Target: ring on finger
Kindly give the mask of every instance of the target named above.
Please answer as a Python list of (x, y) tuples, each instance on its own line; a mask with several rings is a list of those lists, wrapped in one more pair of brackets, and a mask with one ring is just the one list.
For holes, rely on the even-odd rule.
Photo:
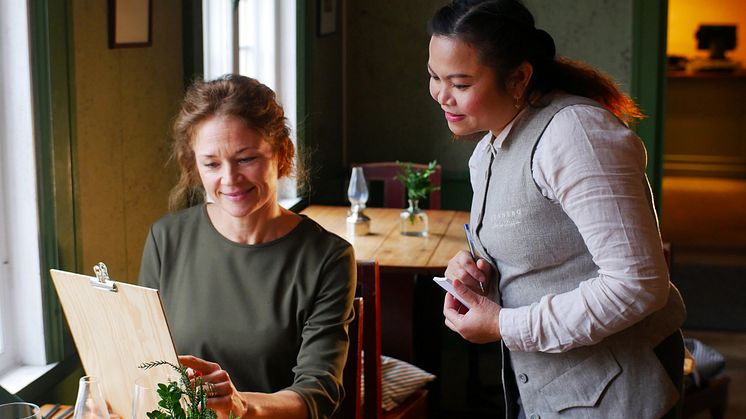
[(207, 396), (208, 398), (215, 397), (217, 394), (216, 387), (214, 383), (209, 382), (205, 384), (207, 385)]

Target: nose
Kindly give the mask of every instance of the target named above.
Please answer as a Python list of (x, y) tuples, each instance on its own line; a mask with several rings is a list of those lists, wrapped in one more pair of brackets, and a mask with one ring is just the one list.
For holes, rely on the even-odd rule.
[(223, 164), (222, 183), (225, 185), (232, 185), (236, 183), (240, 175), (240, 173), (236, 165), (232, 164)]
[(445, 105), (450, 104), (452, 103), (448, 103), (452, 100), (452, 97), (449, 90), (445, 87), (441, 86), (437, 90), (435, 94), (435, 100), (441, 105)]

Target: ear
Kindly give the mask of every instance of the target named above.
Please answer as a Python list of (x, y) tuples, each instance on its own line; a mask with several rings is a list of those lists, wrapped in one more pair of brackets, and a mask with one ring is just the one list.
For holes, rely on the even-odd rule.
[(514, 98), (523, 98), (527, 87), (533, 74), (533, 65), (527, 61), (524, 61), (514, 69), (508, 81), (508, 93)]

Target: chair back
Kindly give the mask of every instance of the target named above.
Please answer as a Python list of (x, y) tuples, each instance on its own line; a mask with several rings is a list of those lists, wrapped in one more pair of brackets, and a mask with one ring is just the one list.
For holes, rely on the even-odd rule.
[(362, 372), (362, 348), (364, 309), (363, 298), (358, 297), (353, 300), (353, 319), (348, 327), (349, 345), (347, 360), (343, 372), (343, 387), (345, 391), (345, 396), (339, 408), (333, 416), (334, 418), (345, 419), (351, 418), (356, 419), (362, 419), (362, 388), (361, 384)]
[[(395, 178), (402, 170), (396, 162), (377, 162), (373, 163), (356, 164), (352, 166), (362, 166), (366, 181), (379, 181), (383, 183), (383, 205), (387, 208), (404, 208), (406, 204), (405, 186)], [(430, 209), (441, 209), (441, 191), (437, 190), (430, 193), (428, 200)], [(437, 165), (435, 171), (430, 177), (432, 184), (437, 187), (441, 187), (441, 166)], [(418, 170), (424, 170), (428, 166), (424, 164), (412, 164), (412, 168)]]
[(357, 292), (365, 302), (365, 315), (362, 320), (363, 326), (362, 332), (363, 338), (362, 348), (364, 353), (363, 362), (364, 392), (363, 415), (365, 419), (418, 419), (427, 417), (427, 390), (421, 389), (394, 409), (384, 413), (382, 406), (382, 378), (381, 311), (380, 278), (379, 264), (375, 261), (365, 261), (357, 260)]
[(357, 291), (366, 303), (366, 314), (363, 320), (363, 341), (362, 346), (365, 354), (363, 362), (364, 366), (363, 371), (365, 386), (363, 410), (365, 418), (380, 418), (382, 414), (381, 381), (381, 364), (380, 360), (381, 352), (380, 307), (380, 285), (379, 266), (376, 261), (363, 261), (357, 260)]

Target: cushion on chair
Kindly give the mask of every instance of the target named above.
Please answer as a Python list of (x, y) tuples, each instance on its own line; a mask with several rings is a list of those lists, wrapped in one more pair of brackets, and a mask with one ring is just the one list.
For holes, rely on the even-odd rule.
[[(436, 378), (436, 376), (402, 360), (382, 355), (381, 358), (381, 394), (382, 408), (385, 412), (392, 410), (414, 393)], [(363, 380), (362, 388), (365, 388)]]

